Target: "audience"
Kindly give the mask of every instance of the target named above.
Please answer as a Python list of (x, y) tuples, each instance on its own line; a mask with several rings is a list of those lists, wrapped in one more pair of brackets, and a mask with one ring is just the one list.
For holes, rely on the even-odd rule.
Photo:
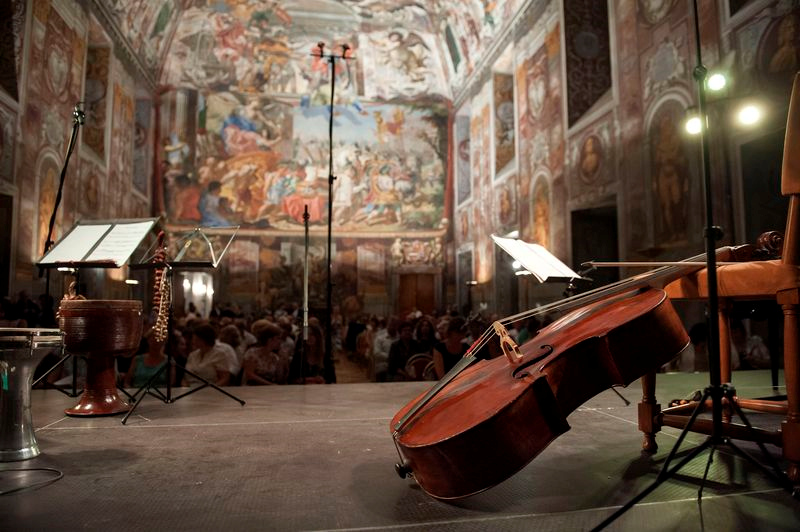
[(258, 320), (253, 324), (252, 331), (257, 340), (256, 344), (246, 350), (244, 357), (242, 385), (261, 385), (284, 384), (287, 378), (288, 370), (288, 363), (279, 353), (283, 331), (279, 326), (266, 320)]
[(230, 384), (231, 372), (231, 362), (229, 353), (222, 348), (216, 339), (216, 332), (210, 324), (202, 324), (193, 329), (192, 343), (193, 351), (189, 354), (186, 364), (186, 373), (183, 378), (184, 387), (202, 383), (193, 374), (218, 386), (224, 386)]

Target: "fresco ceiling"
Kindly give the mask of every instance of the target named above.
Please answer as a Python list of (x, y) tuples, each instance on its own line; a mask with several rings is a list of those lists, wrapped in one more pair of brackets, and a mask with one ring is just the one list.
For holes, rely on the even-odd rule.
[(150, 75), (158, 84), (212, 90), (236, 82), (242, 90), (270, 95), (308, 96), (313, 90), (309, 78), (310, 55), (319, 41), (339, 52), (341, 44), (348, 44), (355, 59), (352, 63), (353, 89), (362, 99), (387, 101), (398, 98), (437, 97), (449, 99), (463, 87), (471, 73), (480, 66), (481, 57), (521, 7), (536, 0), (288, 0), (167, 0), (162, 2), (133, 0), (98, 0), (106, 9)]

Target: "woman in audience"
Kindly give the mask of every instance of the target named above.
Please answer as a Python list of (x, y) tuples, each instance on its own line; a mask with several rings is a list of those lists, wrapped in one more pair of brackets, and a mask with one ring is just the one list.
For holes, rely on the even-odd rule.
[(282, 331), (279, 326), (266, 320), (258, 320), (253, 324), (252, 331), (258, 342), (246, 351), (244, 356), (242, 385), (262, 385), (285, 384), (288, 371), (286, 363), (280, 356), (278, 352), (282, 341)]
[(186, 373), (183, 379), (183, 386), (191, 386), (202, 382), (193, 376), (189, 372), (196, 374), (197, 376), (218, 386), (227, 386), (230, 381), (230, 375), (228, 359), (225, 352), (216, 345), (216, 333), (211, 325), (201, 324), (194, 329), (192, 339), (192, 346), (194, 350), (189, 354), (186, 365)]
[(441, 379), (458, 361), (465, 354), (469, 347), (467, 344), (462, 341), (465, 335), (465, 323), (463, 319), (459, 317), (452, 317), (448, 322), (444, 341), (439, 343), (434, 346), (433, 353), (433, 359), (437, 379)]
[(289, 382), (295, 384), (318, 384), (325, 383), (324, 374), (324, 339), (322, 329), (317, 325), (310, 322), (308, 329), (308, 339), (304, 348), (302, 340), (297, 342), (297, 348), (293, 357), (289, 373)]
[(158, 378), (150, 384), (157, 386), (165, 386), (167, 382), (167, 371), (162, 369), (166, 362), (166, 356), (164, 352), (165, 341), (155, 341), (153, 330), (152, 329), (145, 334), (145, 339), (147, 343), (147, 350), (142, 354), (136, 355), (132, 360), (123, 380), (125, 387), (132, 387), (139, 388), (146, 385), (160, 370)]

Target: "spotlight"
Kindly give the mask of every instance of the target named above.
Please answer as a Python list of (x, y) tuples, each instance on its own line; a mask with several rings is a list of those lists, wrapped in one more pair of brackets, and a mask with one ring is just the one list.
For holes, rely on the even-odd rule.
[(753, 125), (759, 122), (763, 115), (762, 110), (757, 106), (753, 104), (747, 104), (740, 108), (737, 114), (737, 118), (740, 124), (747, 126)]
[(688, 134), (692, 135), (696, 135), (700, 133), (702, 129), (702, 122), (699, 116), (695, 115), (689, 118), (685, 123), (685, 129)]
[(707, 86), (709, 90), (714, 91), (719, 91), (726, 87), (727, 83), (727, 79), (726, 76), (720, 73), (714, 73), (708, 78), (707, 82)]
[(519, 261), (515, 260), (512, 264), (512, 268), (515, 270), (519, 270), (521, 266), (521, 264)]
[(135, 279), (126, 279), (125, 282), (126, 284), (131, 285), (138, 285), (139, 283), (139, 281)]

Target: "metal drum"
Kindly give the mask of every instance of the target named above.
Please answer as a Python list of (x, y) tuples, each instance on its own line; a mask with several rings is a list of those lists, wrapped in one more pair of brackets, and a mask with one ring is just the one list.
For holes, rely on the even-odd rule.
[(85, 389), (78, 403), (73, 407), (65, 410), (66, 414), (72, 416), (87, 416), (110, 415), (126, 412), (131, 408), (117, 393), (116, 380), (115, 357), (132, 355), (139, 346), (142, 335), (142, 305), (140, 301), (126, 300), (62, 300), (58, 314), (60, 328), (65, 334), (64, 345), (69, 354), (86, 356), (87, 372)]
[(60, 355), (63, 351), (63, 333), (57, 329), (17, 328), (0, 328), (0, 461), (4, 462), (30, 459), (40, 454), (32, 424), (30, 396), (33, 377), (36, 367), (49, 352), (57, 351)]

